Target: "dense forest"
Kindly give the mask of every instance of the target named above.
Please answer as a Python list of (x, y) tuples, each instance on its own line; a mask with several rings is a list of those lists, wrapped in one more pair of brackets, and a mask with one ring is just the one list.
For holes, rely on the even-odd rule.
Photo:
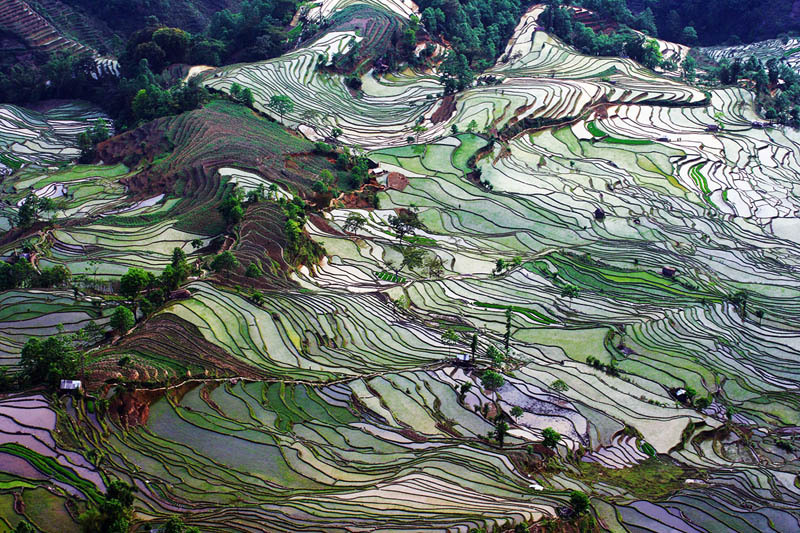
[[(115, 121), (116, 129), (121, 131), (142, 121), (195, 108), (209, 96), (197, 83), (185, 83), (165, 68), (174, 64), (202, 64), (216, 66), (237, 61), (256, 61), (279, 56), (289, 46), (285, 29), (297, 8), (297, 0), (245, 0), (236, 13), (226, 9), (213, 13), (204, 31), (193, 34), (180, 28), (166, 26), (152, 16), (145, 18), (142, 28), (131, 33), (119, 56), (121, 78), (107, 76), (98, 81), (94, 76), (96, 68), (90, 56), (35, 53), (30, 55), (25, 63), (20, 63), (12, 51), (0, 52), (0, 102), (26, 104), (53, 98), (79, 98), (89, 100), (103, 107)], [(105, 8), (98, 8), (100, 14), (106, 13)]]

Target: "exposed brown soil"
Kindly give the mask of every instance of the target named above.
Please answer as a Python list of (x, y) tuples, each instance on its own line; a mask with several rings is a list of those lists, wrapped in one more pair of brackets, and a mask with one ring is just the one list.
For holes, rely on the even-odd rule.
[(454, 95), (447, 95), (441, 102), (439, 106), (431, 117), (432, 123), (437, 124), (448, 120), (456, 110), (456, 103)]
[(404, 175), (400, 173), (396, 172), (390, 172), (387, 177), (387, 188), (402, 191), (407, 187), (409, 183), (409, 179)]

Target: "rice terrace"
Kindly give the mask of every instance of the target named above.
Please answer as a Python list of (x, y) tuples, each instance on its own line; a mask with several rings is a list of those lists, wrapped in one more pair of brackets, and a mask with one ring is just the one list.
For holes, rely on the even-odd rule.
[(256, 532), (649, 533), (798, 533), (800, 526), (800, 0), (590, 0), (531, 2), (512, 0), (0, 0), (0, 533)]

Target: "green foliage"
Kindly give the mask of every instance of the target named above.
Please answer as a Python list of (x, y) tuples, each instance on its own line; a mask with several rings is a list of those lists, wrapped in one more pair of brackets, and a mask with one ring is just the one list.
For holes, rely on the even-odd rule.
[(415, 246), (405, 246), (400, 249), (402, 256), (402, 261), (400, 265), (400, 269), (407, 268), (414, 270), (422, 267), (424, 263), (424, 259), (428, 252), (423, 248)]
[(19, 258), (13, 263), (8, 263), (0, 260), (0, 291), (18, 288), (44, 288), (59, 287), (67, 285), (71, 278), (71, 274), (67, 268), (62, 265), (56, 265), (52, 267), (42, 267), (38, 273), (28, 260), (24, 258)]
[(548, 448), (554, 449), (561, 440), (561, 435), (551, 427), (546, 427), (542, 432), (543, 439), (541, 444)]
[(397, 236), (399, 241), (402, 241), (406, 235), (412, 235), (419, 229), (426, 229), (424, 224), (419, 219), (418, 212), (415, 210), (402, 209), (397, 215), (390, 215), (388, 218), (388, 224), (390, 228)]
[(598, 464), (579, 461), (575, 463), (580, 472), (582, 481), (589, 486), (594, 486), (599, 483), (603, 483), (621, 488), (638, 498), (643, 498), (653, 502), (669, 497), (672, 493), (685, 487), (684, 482), (688, 478), (697, 476), (697, 472), (687, 471), (669, 461), (664, 461), (656, 457), (650, 457), (643, 462), (633, 467), (619, 469), (613, 468), (606, 468)]
[[(538, 20), (552, 33), (567, 43), (574, 46), (587, 55), (606, 56), (620, 56), (624, 54), (651, 69), (662, 65), (663, 61), (658, 44), (655, 40), (649, 39), (624, 27), (619, 31), (610, 34), (596, 33), (590, 28), (580, 22), (576, 21), (572, 10), (560, 7), (557, 2), (550, 2)], [(614, 15), (632, 24), (633, 18), (624, 6), (624, 1), (620, 8), (628, 13)], [(649, 22), (645, 21), (638, 26), (648, 26)]]
[(500, 374), (492, 370), (488, 370), (483, 373), (481, 379), (481, 383), (484, 389), (494, 391), (502, 387), (505, 383), (505, 378)]
[(494, 61), (504, 48), (516, 25), (523, 10), (528, 5), (518, 0), (465, 0), (444, 2), (440, 0), (420, 0), (417, 4), (422, 13), (421, 21), (430, 34), (442, 34), (452, 46), (456, 55), (464, 57), (468, 63), (480, 70)]
[(474, 82), (474, 74), (465, 55), (454, 52), (450, 52), (446, 58), (442, 63), (440, 69), (440, 82), (445, 86), (445, 94), (449, 94), (466, 89)]
[(14, 533), (35, 533), (35, 529), (25, 520), (21, 520), (18, 524), (16, 528), (14, 529)]
[(23, 347), (21, 354), (20, 364), (22, 371), (22, 381), (34, 384), (45, 384), (53, 388), (58, 387), (60, 379), (71, 379), (76, 373), (78, 368), (77, 355), (69, 339), (64, 336), (53, 336), (46, 339), (30, 338)]
[(255, 262), (251, 262), (248, 266), (245, 272), (245, 276), (252, 278), (258, 278), (263, 277), (264, 273), (262, 269), (259, 264)]
[(588, 510), (590, 506), (590, 502), (588, 496), (581, 491), (575, 490), (570, 493), (570, 504), (577, 515), (582, 514)]
[(259, 61), (280, 55), (287, 48), (287, 35), (284, 28), (291, 20), (297, 9), (298, 4), (297, 0), (245, 0), (236, 14), (227, 8), (214, 15), (204, 37), (212, 42), (223, 43), (223, 48), (219, 53), (219, 58), (226, 63), (233, 60), (244, 61)]
[(507, 422), (501, 420), (497, 422), (495, 427), (494, 436), (498, 442), (501, 448), (504, 446), (504, 440), (509, 430), (509, 426)]
[(459, 386), (458, 393), (459, 401), (463, 402), (466, 396), (466, 395), (472, 387), (474, 383), (470, 382), (464, 382)]
[(181, 517), (177, 516), (173, 516), (165, 523), (161, 533), (199, 533), (199, 529), (195, 527), (190, 527), (186, 526)]
[(168, 62), (175, 63), (185, 61), (192, 37), (186, 32), (178, 28), (172, 28), (164, 27), (158, 29), (152, 33), (152, 41), (163, 51)]
[(79, 161), (81, 163), (91, 163), (96, 157), (96, 145), (105, 140), (110, 136), (109, 128), (104, 119), (100, 119), (94, 125), (78, 135), (78, 146), (81, 151), (81, 155)]
[(30, 193), (20, 206), (16, 216), (16, 223), (18, 227), (25, 229), (30, 227), (39, 220), (41, 214), (50, 211), (55, 211), (56, 205), (54, 201), (50, 198), (38, 197)]
[(111, 327), (120, 334), (123, 334), (131, 329), (135, 323), (135, 318), (133, 313), (127, 306), (118, 306), (111, 315), (110, 322)]
[(517, 406), (513, 406), (510, 412), (510, 413), (513, 418), (517, 418), (523, 415), (524, 413), (523, 409), (521, 407)]
[(550, 386), (553, 390), (560, 392), (564, 392), (568, 390), (569, 390), (569, 386), (562, 380), (560, 379), (555, 380)]
[(79, 516), (79, 522), (83, 533), (128, 533), (133, 513), (133, 493), (135, 489), (120, 481), (116, 480), (109, 484), (106, 495), (101, 497), (97, 506), (91, 507), (84, 513)]
[(489, 345), (486, 352), (486, 356), (490, 360), (493, 367), (501, 366), (505, 359), (505, 355), (503, 352), (493, 345)]
[(239, 262), (235, 255), (230, 251), (224, 251), (214, 257), (210, 266), (216, 273), (227, 272), (236, 268), (239, 266)]
[(305, 213), (306, 205), (302, 198), (296, 197), (289, 201), (282, 199), (280, 203), (287, 217), (284, 227), (284, 232), (288, 241), (288, 245), (286, 249), (288, 262), (293, 265), (306, 264), (316, 264), (324, 254), (322, 246), (308, 236), (303, 229), (306, 219)]
[(450, 346), (457, 344), (459, 339), (458, 335), (455, 331), (451, 329), (447, 329), (441, 336), (441, 340), (443, 344)]
[(283, 117), (286, 113), (290, 113), (294, 111), (294, 103), (288, 95), (272, 95), (267, 107), (272, 110), (280, 116), (281, 123), (283, 123)]
[(362, 229), (367, 222), (367, 220), (362, 214), (355, 212), (351, 212), (348, 216), (343, 227), (344, 230), (351, 233), (355, 233)]
[(228, 225), (237, 224), (243, 219), (244, 213), (242, 202), (244, 198), (244, 194), (242, 190), (234, 187), (233, 190), (227, 193), (218, 207), (218, 212), (219, 210)]
[(120, 278), (120, 294), (130, 300), (134, 302), (142, 290), (154, 281), (153, 276), (140, 268), (132, 267)]
[(239, 84), (234, 82), (231, 86), (230, 90), (231, 98), (236, 102), (244, 105), (248, 107), (252, 108), (254, 104), (254, 99), (252, 91), (250, 88), (242, 88)]

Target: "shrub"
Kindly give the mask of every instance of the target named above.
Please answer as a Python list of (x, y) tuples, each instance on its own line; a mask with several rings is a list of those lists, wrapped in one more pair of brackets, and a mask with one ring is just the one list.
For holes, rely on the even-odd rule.
[(587, 495), (581, 491), (574, 490), (570, 494), (570, 504), (577, 515), (582, 514), (588, 510), (590, 503), (589, 499)]
[(548, 427), (542, 431), (543, 439), (542, 444), (548, 448), (554, 449), (558, 443), (561, 439), (561, 435), (552, 428)]

